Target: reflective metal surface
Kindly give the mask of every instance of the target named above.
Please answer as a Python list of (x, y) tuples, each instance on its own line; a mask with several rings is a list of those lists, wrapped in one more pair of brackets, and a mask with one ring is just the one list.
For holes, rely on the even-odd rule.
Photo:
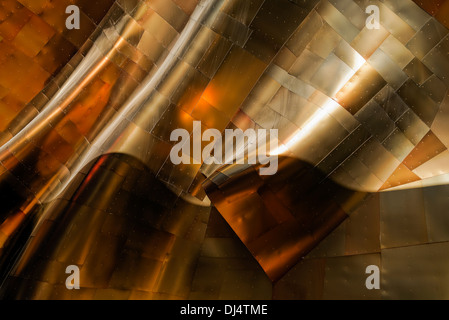
[[(449, 182), (449, 118), (449, 6), (447, 1), (225, 0), (127, 0), (102, 2), (74, 1), (81, 9), (81, 30), (66, 30), (64, 12), (69, 2), (9, 0), (0, 2), (0, 240), (1, 297), (12, 299), (361, 299), (446, 298), (447, 290), (441, 280), (449, 275), (445, 247), (449, 232), (445, 191)], [(169, 138), (175, 129), (186, 129), (192, 137), (209, 129), (265, 129), (278, 129), (277, 148), (270, 153), (279, 157), (277, 174), (263, 177), (258, 170), (264, 165), (206, 164), (192, 152), (182, 155), (193, 164), (174, 165), (169, 156), (175, 143)], [(366, 266), (377, 265), (381, 272), (381, 290), (368, 290), (365, 286)], [(80, 267), (81, 290), (66, 290), (67, 265)], [(366, 8), (371, 5), (379, 7), (379, 29), (368, 28)], [(252, 149), (243, 142), (236, 149)], [(194, 127), (194, 121), (201, 121), (201, 128)]]

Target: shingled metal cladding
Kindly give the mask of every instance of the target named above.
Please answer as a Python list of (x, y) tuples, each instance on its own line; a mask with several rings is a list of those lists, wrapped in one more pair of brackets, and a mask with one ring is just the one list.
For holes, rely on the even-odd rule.
[[(448, 291), (442, 280), (448, 276), (446, 244), (449, 239), (449, 221), (444, 213), (448, 205), (445, 194), (449, 177), (448, 91), (449, 79), (449, 1), (355, 1), (219, 0), (211, 1), (139, 0), (103, 1), (101, 7), (95, 2), (75, 1), (82, 11), (81, 30), (64, 30), (65, 8), (74, 1), (4, 1), (0, 4), (0, 203), (0, 271), (6, 281), (1, 289), (2, 297), (44, 299), (117, 298), (121, 299), (164, 298), (320, 299), (325, 298), (447, 298)], [(258, 166), (176, 165), (170, 162), (170, 133), (178, 128), (193, 132), (193, 121), (201, 121), (202, 129), (279, 129), (279, 170), (275, 176), (259, 176)], [(81, 290), (67, 291), (64, 285), (68, 263), (81, 267)], [(381, 267), (381, 290), (368, 291), (364, 285), (367, 265)], [(380, 29), (367, 28), (366, 8), (374, 4), (380, 9)]]

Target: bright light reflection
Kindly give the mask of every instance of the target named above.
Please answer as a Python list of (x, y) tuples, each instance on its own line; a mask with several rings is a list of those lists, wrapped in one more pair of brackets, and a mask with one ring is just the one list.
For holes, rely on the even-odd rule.
[[(329, 97), (325, 104), (321, 107), (306, 121), (304, 125), (300, 128), (289, 138), (285, 144), (281, 144), (278, 148), (271, 152), (270, 153), (271, 156), (278, 156), (282, 154), (286, 153), (291, 150), (307, 137), (314, 132), (315, 128), (330, 115), (341, 107), (339, 103)], [(345, 81), (342, 82), (337, 91), (338, 93), (346, 84), (360, 69), (366, 62), (364, 58), (354, 51), (355, 68), (344, 77)]]

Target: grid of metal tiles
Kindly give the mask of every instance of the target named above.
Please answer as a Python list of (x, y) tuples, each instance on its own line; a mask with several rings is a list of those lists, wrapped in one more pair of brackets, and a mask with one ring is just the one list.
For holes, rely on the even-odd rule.
[[(75, 182), (62, 196), (40, 212), (39, 228), (35, 229), (27, 243), (26, 249), (2, 288), (2, 298), (10, 299), (188, 299), (191, 290), (191, 286), (204, 238), (211, 208), (190, 203), (178, 197), (163, 185), (145, 165), (130, 156), (122, 155), (105, 155), (89, 166), (88, 174), (80, 173), (77, 178), (81, 184)], [(65, 284), (67, 265), (75, 265), (79, 267), (82, 280), (82, 290), (67, 290)]]
[[(355, 211), (352, 215), (315, 249), (274, 285), (273, 295), (275, 299), (425, 299), (447, 299), (448, 293), (444, 281), (449, 275), (447, 268), (448, 222), (446, 214), (449, 205), (447, 201), (447, 185), (416, 189), (392, 191), (376, 194), (371, 197)], [(365, 283), (367, 277), (366, 268), (370, 265), (378, 266), (380, 270), (380, 290), (367, 290)]]
[[(112, 4), (113, 0), (97, 2), (80, 0), (74, 1), (59, 1), (55, 2), (47, 1), (5, 0), (0, 3), (0, 39), (1, 65), (2, 71), (0, 79), (0, 108), (1, 112), (0, 125), (0, 144), (4, 143), (17, 133), (17, 123), (11, 123), (14, 119), (24, 121), (24, 117), (32, 118), (38, 113), (39, 109), (28, 109), (27, 113), (21, 111), (59, 72), (82, 46), (101, 21)], [(65, 13), (66, 7), (71, 4), (79, 5), (83, 28), (68, 30), (65, 25), (66, 19)]]

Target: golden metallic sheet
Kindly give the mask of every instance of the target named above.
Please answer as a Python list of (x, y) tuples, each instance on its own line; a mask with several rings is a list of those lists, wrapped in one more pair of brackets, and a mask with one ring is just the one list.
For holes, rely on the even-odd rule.
[[(16, 74), (16, 83), (11, 82), (12, 78), (0, 80), (3, 91), (2, 98), (4, 102), (0, 126), (2, 131), (8, 128), (8, 124), (25, 106), (31, 99), (43, 89), (47, 81), (56, 75), (88, 38), (110, 7), (113, 1), (105, 1), (100, 5), (89, 3), (83, 3), (81, 7), (81, 19), (85, 27), (81, 30), (65, 30), (65, 20), (60, 12), (64, 12), (69, 2), (60, 0), (57, 5), (45, 6), (46, 1), (42, 2), (8, 0), (2, 3), (0, 23), (0, 36), (2, 40), (0, 43), (2, 55), (2, 75)], [(95, 22), (91, 20), (85, 12), (97, 10)], [(74, 4), (81, 5), (82, 1), (75, 1)], [(21, 83), (26, 85), (26, 89), (21, 87)], [(8, 68), (15, 68), (9, 72)], [(16, 69), (22, 67), (22, 71)]]
[(439, 176), (441, 173), (446, 171), (447, 161), (449, 154), (447, 150), (432, 158), (421, 165), (417, 168), (412, 171), (422, 179), (432, 179), (431, 177)]
[(418, 167), (422, 164), (437, 156), (441, 153), (447, 150), (445, 146), (431, 130), (421, 141), (416, 147), (408, 156), (403, 162), (409, 169), (413, 170)]
[(446, 230), (448, 223), (444, 210), (439, 209), (447, 207), (447, 199), (440, 196), (440, 193), (444, 193), (447, 189), (446, 185), (441, 187), (429, 188), (423, 189), (424, 199), (424, 203), (426, 211), (426, 218), (428, 234), (429, 241), (434, 242), (443, 242), (448, 240), (448, 236)]
[(341, 40), (339, 44), (335, 49), (334, 54), (350, 67), (352, 70), (357, 71), (360, 66), (360, 61), (363, 61), (363, 59), (357, 51), (349, 45), (346, 41), (342, 40)]
[(447, 112), (449, 108), (449, 97), (447, 94), (446, 96), (440, 107), (439, 111), (432, 126), (432, 131), (436, 133), (440, 140), (447, 146), (448, 146), (449, 140), (448, 141), (448, 136), (444, 131), (445, 124), (448, 119), (448, 114)]
[(401, 86), (407, 79), (406, 73), (402, 71), (398, 65), (387, 56), (382, 50), (378, 49), (373, 53), (368, 61), (376, 70), (386, 81), (393, 89), (397, 89), (401, 87)]
[(321, 1), (316, 8), (317, 11), (326, 22), (348, 43), (351, 43), (354, 38), (359, 34), (361, 28), (358, 28), (350, 22), (348, 18), (339, 11), (330, 2), (326, 1)]
[(371, 171), (367, 164), (365, 164), (361, 158), (357, 155), (353, 155), (346, 160), (344, 167), (348, 173), (360, 187), (364, 189), (373, 186), (380, 187), (382, 180), (377, 176), (373, 173)]
[[(23, 276), (30, 271), (33, 275), (31, 280), (37, 284), (44, 282), (63, 285), (65, 280), (65, 268), (68, 263), (80, 266), (84, 287), (96, 289), (105, 297), (114, 297), (113, 290), (123, 290), (123, 294), (132, 290), (169, 294), (173, 296), (186, 298), (190, 290), (189, 284), (196, 264), (192, 262), (190, 272), (187, 261), (198, 254), (206, 229), (210, 208), (205, 207), (201, 208), (182, 201), (172, 201), (178, 197), (163, 187), (143, 165), (130, 157), (110, 155), (99, 159), (88, 176), (84, 176), (80, 187), (71, 198), (71, 202), (60, 208), (48, 208), (47, 210), (56, 210), (54, 214), (45, 214), (42, 226), (30, 239), (28, 250), (14, 272), (14, 276)], [(143, 190), (154, 189), (152, 200), (141, 194), (134, 193), (138, 184)], [(32, 291), (23, 293), (22, 298), (37, 298)], [(45, 250), (45, 253), (30, 259), (37, 250)], [(57, 224), (63, 229), (53, 233)], [(169, 280), (157, 274), (171, 275)], [(141, 208), (140, 214), (135, 215), (137, 206)], [(133, 188), (128, 191), (128, 183), (133, 183)], [(119, 200), (116, 195), (128, 195)], [(177, 274), (179, 278), (174, 278), (172, 274)], [(78, 299), (77, 295), (71, 297)]]
[(407, 110), (402, 116), (400, 116), (396, 123), (398, 127), (410, 141), (415, 145), (419, 143), (424, 136), (428, 133), (429, 129), (423, 121), (411, 110)]
[(247, 42), (251, 34), (251, 30), (246, 26), (239, 21), (233, 18), (228, 15), (223, 13), (219, 13), (216, 20), (209, 26), (212, 30), (221, 34), (227, 39), (233, 43), (241, 47)]
[(382, 44), (379, 48), (381, 50), (386, 54), (396, 63), (398, 67), (402, 69), (406, 67), (411, 61), (414, 57), (412, 53), (394, 36), (390, 35)]
[(311, 259), (302, 261), (298, 264), (280, 280), (276, 284), (273, 289), (273, 298), (277, 300), (318, 300), (323, 298), (324, 277), (325, 271), (325, 259)]
[[(393, 121), (381, 106), (374, 101), (376, 100), (372, 100), (366, 104), (364, 108), (357, 113), (355, 117), (378, 141), (383, 141), (396, 129), (396, 125)], [(372, 117), (372, 114), (377, 114), (376, 118)], [(378, 125), (382, 122), (382, 126)]]
[[(337, 102), (354, 115), (367, 103), (371, 100), (376, 93), (386, 84), (385, 80), (381, 76), (371, 65), (365, 63), (353, 77), (343, 88), (340, 92), (337, 93)], [(360, 81), (355, 81), (356, 79), (360, 79)]]
[[(350, 300), (354, 299), (363, 300), (379, 300), (381, 297), (381, 292), (378, 290), (367, 290), (365, 286), (366, 275), (365, 272), (366, 266), (373, 265), (380, 265), (381, 254), (371, 254), (369, 255), (361, 255), (345, 257), (341, 257), (326, 259), (323, 295), (323, 299), (330, 300), (328, 299)], [(359, 285), (351, 285), (356, 283)]]
[(443, 299), (447, 299), (448, 295), (447, 288), (444, 284), (448, 276), (447, 269), (448, 265), (447, 246), (447, 242), (440, 243), (389, 249), (382, 252), (382, 276), (383, 295), (385, 299)]
[(312, 52), (306, 49), (300, 56), (293, 64), (290, 69), (286, 67), (285, 69), (287, 69), (291, 75), (305, 79), (310, 79), (316, 73), (317, 69), (321, 66), (324, 61), (324, 59)]
[(412, 142), (408, 139), (400, 129), (396, 128), (382, 143), (383, 147), (388, 151), (400, 161), (403, 161), (410, 153), (415, 147)]
[(419, 8), (419, 6), (414, 3), (410, 1), (404, 0), (400, 0), (396, 1), (392, 0), (385, 0), (384, 3), (389, 9), (396, 13), (401, 18), (405, 21), (416, 31), (420, 30), (429, 19), (429, 17), (427, 13)]
[(307, 47), (310, 51), (316, 54), (324, 59), (326, 59), (339, 43), (341, 38), (337, 32), (328, 24), (324, 21), (323, 23), (321, 15), (320, 17), (321, 22), (322, 26), (317, 33), (316, 37), (312, 38), (310, 42)]
[[(449, 36), (446, 36), (438, 45), (433, 48), (423, 60), (423, 63), (435, 74), (443, 81), (444, 81), (447, 87), (449, 80), (447, 76), (446, 76), (449, 69), (449, 63), (447, 63), (447, 50), (449, 47)], [(437, 60), (439, 63), (437, 64)]]
[[(360, 142), (365, 143), (369, 139), (370, 135), (368, 132), (361, 127), (359, 127), (353, 132), (338, 146), (324, 159), (318, 164), (317, 168), (323, 172), (329, 175), (333, 175), (337, 169), (343, 169), (344, 165), (343, 162), (351, 156), (354, 152), (360, 148)], [(340, 182), (345, 186), (350, 186), (351, 184)], [(351, 177), (350, 180), (354, 180)]]
[(304, 21), (297, 30), (293, 33), (291, 37), (286, 44), (286, 46), (295, 56), (299, 56), (301, 53), (312, 39), (314, 34), (319, 31), (323, 24), (320, 15), (313, 9), (309, 14), (304, 20)]
[[(203, 98), (214, 107), (228, 116), (232, 116), (244, 100), (266, 67), (264, 63), (259, 60), (245, 51), (237, 47), (233, 47), (227, 57), (203, 94)], [(246, 68), (246, 72), (243, 74), (239, 71), (245, 66), (251, 66)], [(235, 85), (238, 89), (233, 91), (230, 89)]]
[(364, 202), (356, 211), (351, 214), (349, 219), (345, 223), (345, 255), (355, 255), (380, 252), (380, 245), (379, 241), (380, 237), (380, 201), (379, 203), (380, 195), (375, 194)]
[(438, 104), (434, 100), (429, 97), (425, 91), (418, 87), (416, 83), (412, 80), (408, 80), (398, 91), (399, 96), (407, 103), (414, 112), (426, 125), (430, 127), (435, 118), (436, 114), (438, 110)]
[(420, 85), (421, 85), (429, 79), (432, 74), (430, 70), (423, 64), (419, 60), (415, 58), (404, 68), (404, 70), (410, 77), (414, 82)]
[[(392, 155), (378, 142), (372, 139), (356, 152), (361, 155), (360, 156), (361, 161), (369, 168), (371, 172), (375, 174), (381, 181), (385, 181), (388, 177), (390, 172), (400, 164), (398, 160)], [(375, 161), (373, 157), (367, 156), (371, 153), (372, 154), (376, 154), (376, 159), (381, 159), (381, 161)]]
[[(393, 36), (405, 46), (416, 33), (414, 29), (406, 19), (402, 19), (394, 10), (391, 6), (384, 3), (376, 0), (376, 5), (378, 5), (380, 9), (381, 17), (381, 23), (391, 34)], [(367, 1), (364, 1), (365, 5), (369, 5)]]
[(189, 299), (259, 299), (263, 300), (272, 298), (272, 284), (261, 268), (220, 215), (215, 209), (212, 209), (202, 249), (191, 288)]
[[(336, 56), (331, 53), (326, 60), (322, 63), (319, 69), (315, 72), (314, 76), (310, 79), (310, 83), (316, 88), (328, 96), (333, 97), (340, 90), (341, 84), (346, 82), (346, 78), (349, 73), (350, 75), (352, 71), (350, 67)], [(330, 73), (341, 76), (335, 78), (327, 77), (325, 76)]]
[(438, 103), (440, 103), (444, 100), (446, 92), (444, 82), (435, 75), (431, 75), (425, 82), (422, 86), (427, 93), (432, 97), (432, 99)]
[[(318, 172), (306, 172), (307, 165), (291, 159), (284, 159), (280, 164), (284, 175), (289, 172), (293, 172), (302, 167), (304, 176), (300, 175), (289, 181), (295, 186), (283, 185), (281, 176), (271, 179), (265, 179), (262, 185), (258, 176), (252, 169), (248, 170), (239, 178), (249, 183), (255, 191), (246, 197), (238, 196), (241, 191), (226, 187), (235, 177), (207, 182), (205, 188), (211, 199), (237, 234), (248, 247), (258, 260), (271, 279), (276, 279), (283, 270), (288, 270), (294, 258), (298, 251), (303, 254), (311, 249), (311, 243), (317, 239), (321, 239), (331, 225), (346, 215), (333, 200), (322, 204), (327, 188), (338, 188), (330, 183), (319, 185), (323, 178)], [(308, 193), (307, 198), (299, 197), (302, 189), (306, 188), (306, 182), (310, 187), (314, 185), (313, 191)], [(279, 246), (283, 246), (286, 253), (285, 257), (272, 251)], [(273, 201), (281, 201), (282, 205), (276, 207), (276, 212), (270, 207), (274, 205)], [(267, 241), (277, 243), (274, 247), (263, 246)], [(341, 212), (336, 216), (331, 215), (332, 210), (337, 210)], [(240, 218), (237, 212), (245, 212), (244, 220)], [(349, 199), (351, 192), (340, 191)], [(300, 214), (311, 210), (315, 213), (312, 215)], [(297, 243), (286, 239), (296, 237)], [(295, 194), (297, 198), (290, 198)], [(264, 200), (261, 204), (261, 196)], [(289, 210), (294, 210), (290, 214)], [(249, 224), (252, 228), (248, 229)]]
[(316, 248), (315, 248), (307, 255), (307, 259), (325, 258), (330, 257), (334, 257), (344, 255), (345, 251), (345, 243), (346, 227), (346, 223), (342, 223), (339, 227), (334, 230), (331, 234), (318, 244)]
[(366, 59), (370, 57), (390, 34), (382, 25), (379, 30), (373, 29), (375, 30), (370, 30), (365, 27), (350, 44), (362, 57)]
[(443, 39), (447, 34), (448, 30), (437, 21), (434, 19), (430, 19), (412, 39), (408, 42), (407, 47), (418, 60), (423, 60), (427, 53)]
[(337, 9), (342, 13), (343, 13), (348, 20), (355, 26), (360, 30), (365, 26), (366, 20), (363, 16), (363, 11), (362, 7), (358, 5), (355, 1), (345, 1), (333, 0), (329, 0), (330, 3)]
[[(422, 190), (409, 191), (410, 197), (407, 202), (398, 202), (396, 199), (397, 194), (394, 192), (385, 193), (380, 196), (380, 206), (382, 231), (381, 238), (381, 243), (383, 248), (387, 248), (405, 246), (426, 242), (427, 240), (427, 231)], [(401, 224), (401, 228), (393, 230), (389, 229)]]

